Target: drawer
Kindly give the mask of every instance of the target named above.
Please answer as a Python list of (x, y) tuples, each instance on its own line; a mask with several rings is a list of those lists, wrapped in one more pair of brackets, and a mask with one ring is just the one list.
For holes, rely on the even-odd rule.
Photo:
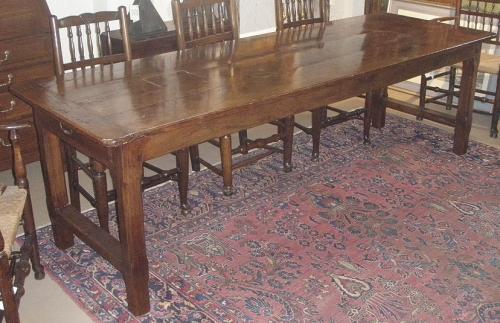
[[(27, 163), (34, 161), (38, 159), (38, 147), (35, 129), (34, 130), (33, 123), (31, 117), (26, 119), (18, 120), (18, 123), (28, 123), (32, 125), (32, 127), (25, 129), (21, 129), (18, 133), (20, 138), (19, 142), (20, 142), (21, 149), (24, 162)], [(0, 131), (0, 170), (11, 168), (12, 162), (12, 152), (11, 147), (7, 146), (10, 142), (8, 138), (8, 131)]]
[(9, 68), (9, 66), (3, 67), (0, 71), (0, 93), (2, 88), (4, 91), (8, 86), (16, 82), (20, 82), (44, 77), (53, 76), (54, 72), (51, 59), (34, 65), (28, 65), (21, 68)]
[(108, 147), (104, 145), (96, 139), (84, 134), (85, 133), (63, 121), (58, 121), (57, 119), (45, 116), (44, 114), (40, 114), (40, 119), (38, 121), (49, 131), (57, 136), (62, 141), (67, 143), (86, 156), (92, 156), (101, 162), (107, 165), (113, 164), (111, 151), (114, 147)]
[(35, 34), (40, 33), (40, 24), (35, 12), (29, 11), (20, 11), (15, 14), (2, 16), (0, 18), (0, 39), (9, 39), (18, 37), (27, 36)]
[(9, 93), (0, 94), (0, 123), (18, 122), (17, 120), (31, 117), (32, 113), (31, 107), (22, 101), (14, 97)]
[(38, 35), (36, 36), (26, 37), (0, 41), (0, 69), (3, 70), (21, 66), (28, 62), (47, 61), (47, 59), (52, 57), (50, 39), (49, 35)]

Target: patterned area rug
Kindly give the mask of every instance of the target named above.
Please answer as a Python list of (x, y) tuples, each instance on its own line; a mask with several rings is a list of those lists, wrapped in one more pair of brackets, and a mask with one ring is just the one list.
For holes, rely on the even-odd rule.
[(294, 171), (288, 174), (282, 173), (280, 155), (273, 156), (235, 173), (236, 194), (229, 199), (221, 194), (221, 179), (206, 171), (191, 176), (190, 200), (194, 209), (189, 216), (181, 216), (178, 210), (176, 185), (167, 185), (145, 193), (146, 231), (150, 273), (151, 312), (147, 316), (135, 317), (127, 310), (122, 277), (107, 262), (79, 241), (64, 253), (54, 246), (50, 227), (40, 231), (42, 259), (46, 269), (76, 302), (98, 322), (500, 322), (500, 151), (472, 142), (469, 153), (464, 158), (452, 154), (450, 135), (432, 128), (395, 117), (388, 117), (386, 129), (373, 131), (372, 145), (362, 145), (360, 122), (347, 123), (325, 130), (322, 136), (321, 160), (313, 163), (309, 158), (312, 145), (308, 136), (298, 134), (294, 151)]

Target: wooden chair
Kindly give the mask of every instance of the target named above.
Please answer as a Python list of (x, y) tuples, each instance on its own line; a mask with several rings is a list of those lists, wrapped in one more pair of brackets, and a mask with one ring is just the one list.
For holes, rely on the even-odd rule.
[[(500, 67), (500, 56), (497, 52), (500, 48), (496, 48), (500, 43), (499, 29), (500, 19), (500, 2), (497, 0), (456, 0), (455, 15), (452, 17), (447, 17), (435, 19), (438, 22), (452, 21), (457, 26), (492, 32), (496, 34), (491, 40), (485, 42), (481, 56), (478, 71), (484, 75), (490, 75), (497, 79), (497, 85), (495, 91), (479, 88), (476, 89), (475, 101), (492, 104), (492, 118), (490, 132), (490, 137), (498, 137), (498, 123), (500, 112), (500, 82), (498, 82), (498, 78)], [(421, 120), (425, 118), (450, 125), (454, 125), (454, 119), (443, 114), (440, 119), (435, 119), (428, 109), (426, 109), (426, 104), (431, 103), (443, 106), (448, 110), (458, 107), (454, 102), (454, 98), (459, 96), (459, 85), (456, 84), (457, 78), (457, 70), (461, 69), (461, 64), (455, 64), (446, 71), (433, 75), (422, 75), (421, 79), (420, 98), (417, 119)], [(449, 79), (448, 87), (429, 86), (428, 82), (434, 79), (444, 77)], [(432, 97), (427, 97), (428, 90), (432, 91), (437, 94)], [(482, 113), (486, 112), (475, 110), (475, 112)]]
[[(199, 46), (221, 42), (236, 41), (239, 37), (239, 17), (236, 0), (183, 0), (172, 0), (172, 7), (177, 33), (178, 47), (181, 51), (187, 49)], [(220, 148), (222, 168), (214, 166), (199, 156), (198, 146), (190, 147), (190, 153), (193, 170), (199, 171), (201, 164), (223, 177), (225, 195), (233, 194), (232, 174), (233, 170), (247, 165), (276, 152), (283, 152), (283, 163), (285, 172), (291, 171), (291, 162), (293, 138), (293, 116), (286, 118), (270, 123), (278, 127), (278, 133), (270, 137), (253, 140), (249, 139), (246, 130), (239, 131), (239, 146), (233, 149), (230, 135), (223, 136), (217, 140), (211, 140), (210, 143)], [(232, 154), (247, 154), (251, 149), (263, 148), (267, 151), (233, 163)], [(281, 140), (283, 144), (283, 149), (271, 146), (270, 144)]]
[[(299, 35), (306, 35), (308, 30), (312, 31), (315, 27), (322, 25), (323, 29), (325, 24), (329, 22), (330, 10), (330, 0), (275, 0), (276, 25), (278, 34), (292, 33), (296, 35), (287, 37), (292, 40), (299, 40)], [(321, 129), (353, 119), (361, 119), (365, 111), (365, 107), (349, 111), (342, 110), (331, 106), (325, 106), (311, 110), (312, 114), (312, 126), (308, 127), (295, 121), (295, 126), (311, 136), (313, 140), (313, 144), (312, 159), (319, 159), (319, 152)], [(335, 116), (327, 117), (328, 110), (335, 112)], [(281, 34), (279, 38), (285, 38)]]
[[(26, 175), (26, 169), (22, 158), (18, 130), (29, 127), (29, 125), (13, 125), (0, 125), (0, 131), (8, 134), (9, 141), (0, 139), (0, 144), (11, 147), (13, 155), (13, 173), (16, 186), (7, 186), (0, 184), (0, 286), (1, 300), (4, 309), (0, 311), (0, 322), (5, 316), (6, 322), (19, 322), (18, 308), (20, 300), (24, 293), (24, 282), (30, 271), (30, 262), (37, 280), (45, 278), (44, 269), (40, 263), (39, 250), (29, 190), (29, 185)], [(21, 222), (24, 230), (24, 241), (19, 251), (13, 251), (18, 228)]]
[[(51, 16), (50, 23), (53, 41), (55, 67), (58, 78), (64, 74), (66, 70), (72, 70), (76, 74), (80, 68), (82, 73), (86, 73), (86, 68), (90, 68), (92, 73), (99, 66), (132, 60), (126, 9), (122, 6), (116, 11), (89, 13), (59, 19), (55, 16)], [(106, 168), (97, 160), (82, 161), (78, 156), (77, 152), (72, 149), (67, 148), (66, 158), (68, 166), (68, 175), (71, 204), (80, 209), (80, 194), (84, 197), (96, 208), (100, 226), (107, 231), (109, 230), (109, 215), (108, 202), (116, 199), (116, 191), (107, 189)], [(184, 149), (175, 153), (177, 165), (176, 169), (164, 170), (150, 163), (144, 163), (144, 168), (151, 171), (154, 175), (144, 177), (142, 185), (144, 189), (175, 179), (179, 183), (180, 203), (183, 212), (187, 211), (188, 207), (187, 196), (188, 192), (189, 160), (188, 149)], [(123, 41), (123, 53), (114, 53), (110, 36), (111, 24), (114, 20), (119, 22)], [(69, 46), (70, 62), (64, 63), (60, 30), (65, 28)], [(92, 179), (94, 194), (90, 193), (80, 184), (78, 174), (80, 169)]]

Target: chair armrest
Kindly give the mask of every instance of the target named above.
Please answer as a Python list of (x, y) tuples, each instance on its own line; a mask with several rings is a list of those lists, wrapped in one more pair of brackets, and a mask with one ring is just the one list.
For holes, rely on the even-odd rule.
[(455, 16), (451, 16), (449, 17), (442, 17), (431, 19), (430, 21), (438, 22), (442, 22), (454, 20), (457, 18)]

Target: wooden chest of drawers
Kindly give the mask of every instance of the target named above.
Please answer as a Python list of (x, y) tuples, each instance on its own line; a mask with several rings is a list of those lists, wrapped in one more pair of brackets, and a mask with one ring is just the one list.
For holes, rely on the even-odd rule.
[[(48, 23), (50, 14), (45, 0), (0, 0), (0, 123), (26, 123), (33, 124), (31, 108), (22, 102), (14, 98), (8, 91), (9, 85), (14, 83), (41, 77), (49, 76), (54, 74), (52, 62), (52, 50)], [(21, 133), (21, 141), (25, 162), (30, 162), (38, 160), (38, 153), (35, 129), (32, 128)], [(8, 142), (7, 133), (0, 131), (0, 170), (11, 168), (11, 150), (5, 146)]]

